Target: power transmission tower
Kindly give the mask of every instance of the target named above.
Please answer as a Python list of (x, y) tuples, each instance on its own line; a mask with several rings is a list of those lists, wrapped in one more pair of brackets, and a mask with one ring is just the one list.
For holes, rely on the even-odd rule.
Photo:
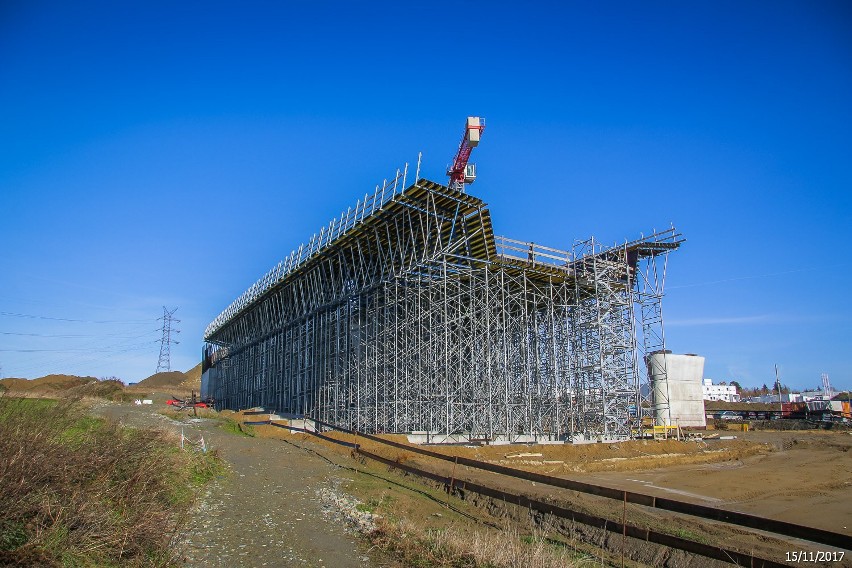
[(169, 311), (164, 305), (164, 315), (157, 320), (163, 320), (163, 325), (160, 329), (162, 333), (160, 352), (157, 366), (156, 373), (163, 371), (170, 371), (170, 348), (171, 344), (179, 344), (179, 342), (171, 338), (172, 333), (180, 333), (180, 331), (173, 328), (172, 323), (180, 323), (180, 320), (173, 317), (178, 308)]

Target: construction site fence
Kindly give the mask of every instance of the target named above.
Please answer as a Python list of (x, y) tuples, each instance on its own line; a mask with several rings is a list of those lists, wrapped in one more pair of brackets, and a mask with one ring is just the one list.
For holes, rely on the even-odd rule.
[(664, 510), (770, 532), (841, 548), (848, 548), (850, 539), (847, 535), (758, 516), (638, 493), (526, 471), (463, 457), (455, 457), (425, 449), (388, 440), (372, 435), (349, 431), (325, 423), (317, 422), (323, 426), (350, 433), (372, 441), (431, 457), (486, 471), (579, 492)]
[[(450, 494), (455, 489), (472, 492), (545, 514), (688, 552), (705, 557), (732, 563), (760, 568), (784, 567), (789, 565), (743, 552), (706, 544), (592, 515), (534, 499), (512, 492), (438, 474), (395, 461), (362, 449), (357, 442), (347, 442), (330, 437), (314, 430), (296, 427), (272, 421), (262, 421), (251, 424), (268, 424), (296, 432), (306, 433), (329, 442), (352, 449), (359, 455), (398, 470), (443, 484)], [(771, 519), (729, 511), (591, 484), (543, 475), (456, 456), (450, 456), (335, 426), (324, 422), (314, 421), (318, 425), (390, 446), (462, 465), (508, 476), (621, 501), (717, 521), (753, 528), (847, 549), (849, 539), (845, 535)]]
[(451, 495), (454, 489), (472, 492), (544, 514), (645, 541), (670, 547), (702, 556), (736, 564), (758, 568), (786, 567), (788, 565), (750, 554), (696, 542), (675, 536), (584, 513), (531, 498), (519, 494), (437, 474), (391, 460), (356, 447), (357, 454), (399, 470), (444, 484)]

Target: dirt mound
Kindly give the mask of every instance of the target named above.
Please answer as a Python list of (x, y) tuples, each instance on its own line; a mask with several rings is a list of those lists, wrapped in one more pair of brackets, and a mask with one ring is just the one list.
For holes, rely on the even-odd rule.
[(126, 399), (124, 386), (122, 382), (118, 380), (103, 380), (76, 386), (69, 389), (64, 393), (70, 396), (93, 397), (103, 398), (111, 400), (121, 401)]
[(185, 373), (178, 371), (171, 371), (169, 372), (164, 372), (156, 373), (137, 383), (136, 387), (142, 387), (147, 389), (162, 388), (173, 388), (180, 387), (183, 382), (187, 380), (187, 376)]
[(23, 391), (32, 388), (30, 380), (18, 378), (6, 378), (4, 379), (0, 379), (0, 391), (6, 390), (15, 391)]
[(185, 373), (186, 378), (181, 386), (186, 389), (200, 391), (201, 385), (201, 362)]
[(132, 387), (136, 389), (153, 390), (157, 389), (162, 390), (184, 390), (188, 391), (193, 390), (200, 391), (201, 377), (201, 363), (186, 372), (174, 371), (156, 373), (137, 383)]
[(97, 378), (89, 376), (83, 377), (71, 375), (57, 374), (52, 374), (31, 380), (16, 378), (9, 378), (0, 380), (0, 383), (10, 391), (31, 391), (36, 392), (64, 390), (88, 384), (93, 382), (97, 382)]

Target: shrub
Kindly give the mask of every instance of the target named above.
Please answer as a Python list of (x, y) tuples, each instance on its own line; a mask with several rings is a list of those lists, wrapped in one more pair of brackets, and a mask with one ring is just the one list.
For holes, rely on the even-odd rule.
[(192, 486), (212, 476), (196, 474), (216, 467), (217, 459), (214, 455), (180, 452), (174, 439), (161, 432), (123, 428), (115, 423), (87, 416), (82, 406), (74, 402), (0, 397), (0, 565), (25, 566), (59, 566), (124, 565), (166, 566), (175, 563), (170, 546), (195, 495)]
[(134, 399), (133, 395), (125, 392), (125, 387), (121, 381), (114, 379), (104, 379), (106, 380), (95, 381), (70, 388), (63, 394), (67, 397), (72, 398), (88, 397), (99, 398), (115, 401), (129, 401)]

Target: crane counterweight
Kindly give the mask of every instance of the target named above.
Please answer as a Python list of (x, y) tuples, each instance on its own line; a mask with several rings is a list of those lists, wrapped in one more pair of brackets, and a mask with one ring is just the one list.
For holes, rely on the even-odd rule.
[(460, 144), (452, 165), (447, 171), (449, 178), (449, 182), (448, 186), (453, 189), (464, 192), (464, 185), (472, 183), (476, 177), (476, 171), (475, 164), (468, 164), (472, 149), (478, 145), (481, 139), (482, 132), (485, 127), (485, 119), (478, 117), (468, 117)]

